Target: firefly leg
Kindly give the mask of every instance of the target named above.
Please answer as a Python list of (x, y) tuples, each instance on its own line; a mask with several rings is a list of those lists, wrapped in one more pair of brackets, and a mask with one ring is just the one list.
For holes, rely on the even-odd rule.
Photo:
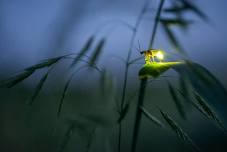
[(145, 61), (146, 65), (148, 63), (150, 63), (150, 59), (149, 56), (145, 56)]

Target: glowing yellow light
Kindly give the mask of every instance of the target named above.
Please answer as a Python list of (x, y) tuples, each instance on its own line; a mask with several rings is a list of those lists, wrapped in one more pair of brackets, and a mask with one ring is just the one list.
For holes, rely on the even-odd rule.
[(157, 58), (161, 60), (165, 59), (164, 58), (164, 55), (162, 51), (158, 51), (156, 55)]

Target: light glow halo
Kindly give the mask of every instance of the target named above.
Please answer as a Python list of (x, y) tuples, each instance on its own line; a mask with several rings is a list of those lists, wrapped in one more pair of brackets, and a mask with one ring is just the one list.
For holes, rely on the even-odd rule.
[(158, 51), (156, 55), (157, 58), (161, 60), (165, 59), (164, 58), (164, 55), (162, 51)]

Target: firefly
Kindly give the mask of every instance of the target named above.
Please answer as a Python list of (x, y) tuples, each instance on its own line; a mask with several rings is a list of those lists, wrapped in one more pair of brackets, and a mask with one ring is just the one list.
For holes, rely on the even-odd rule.
[(156, 62), (157, 59), (159, 62), (162, 62), (164, 58), (164, 51), (155, 49), (149, 49), (151, 50), (146, 50), (139, 53), (144, 54), (145, 58), (145, 62), (147, 63)]

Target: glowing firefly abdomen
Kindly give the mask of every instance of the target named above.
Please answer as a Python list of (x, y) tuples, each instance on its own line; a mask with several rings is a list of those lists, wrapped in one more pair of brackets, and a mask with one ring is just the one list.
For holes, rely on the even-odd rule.
[(156, 58), (160, 61), (163, 61), (164, 57), (164, 54), (162, 50), (149, 49), (151, 50), (147, 50), (140, 53), (143, 54), (144, 54), (145, 58), (145, 62), (148, 63), (155, 62), (155, 58)]

